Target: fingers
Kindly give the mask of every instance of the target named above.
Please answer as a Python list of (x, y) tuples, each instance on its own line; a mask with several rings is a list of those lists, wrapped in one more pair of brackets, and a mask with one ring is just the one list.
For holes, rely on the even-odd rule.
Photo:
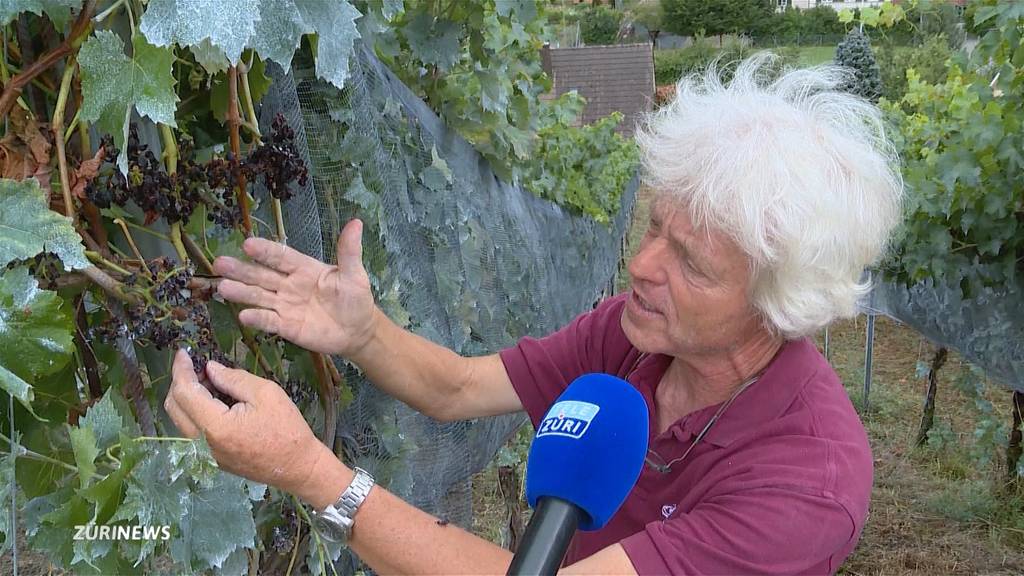
[(248, 238), (243, 243), (243, 251), (256, 261), (277, 271), (289, 274), (298, 269), (312, 265), (323, 264), (318, 261), (284, 245), (260, 238)]
[(347, 223), (339, 236), (337, 247), (337, 258), (339, 270), (344, 273), (358, 273), (363, 271), (361, 236), (363, 228), (362, 222), (356, 218)]
[(174, 400), (172, 395), (169, 393), (165, 399), (164, 406), (165, 410), (177, 428), (185, 437), (192, 438), (198, 437), (199, 431), (197, 427), (178, 405)]
[(223, 256), (217, 258), (213, 264), (215, 274), (246, 284), (258, 286), (271, 291), (277, 291), (286, 277), (279, 272), (258, 264), (243, 262), (235, 258)]
[(243, 325), (273, 334), (278, 334), (280, 330), (281, 318), (275, 311), (262, 309), (246, 309), (239, 312), (238, 319)]
[(242, 402), (253, 402), (260, 389), (267, 381), (243, 370), (228, 368), (214, 361), (210, 361), (207, 365), (206, 372), (209, 379), (217, 389)]
[(208, 431), (228, 409), (224, 403), (214, 398), (206, 387), (196, 377), (191, 359), (184, 350), (179, 350), (175, 356), (172, 371), (172, 384), (169, 393), (175, 403), (198, 430)]
[(258, 286), (251, 285), (233, 280), (225, 279), (220, 282), (218, 286), (218, 293), (226, 299), (234, 302), (266, 308), (273, 308), (276, 298), (275, 293), (264, 289)]

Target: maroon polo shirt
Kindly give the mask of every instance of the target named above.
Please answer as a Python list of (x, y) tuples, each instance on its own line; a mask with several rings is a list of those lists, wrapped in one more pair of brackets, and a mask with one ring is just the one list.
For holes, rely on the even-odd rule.
[[(872, 459), (866, 433), (837, 375), (808, 338), (787, 342), (756, 383), (740, 395), (686, 458), (664, 474), (647, 465), (622, 507), (601, 531), (577, 532), (566, 555), (566, 566), (619, 541), (639, 574), (833, 574), (855, 547), (866, 518), (872, 482)], [(500, 353), (511, 380), (535, 427), (559, 394), (578, 376), (592, 372), (609, 373), (628, 380), (645, 396), (650, 412), (650, 447), (667, 460), (680, 457), (720, 406), (710, 406), (683, 417), (662, 434), (657, 434), (654, 393), (672, 357), (656, 355), (643, 357), (628, 341), (619, 323), (627, 294), (609, 299), (552, 335), (540, 339), (526, 338)]]

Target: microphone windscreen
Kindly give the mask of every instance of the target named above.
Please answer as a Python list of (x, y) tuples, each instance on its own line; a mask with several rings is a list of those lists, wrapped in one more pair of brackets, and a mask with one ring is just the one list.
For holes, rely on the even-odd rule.
[(628, 382), (608, 374), (586, 374), (576, 379), (559, 397), (542, 419), (529, 452), (526, 475), (526, 494), (529, 504), (534, 508), (540, 497), (556, 497), (578, 505), (588, 516), (579, 525), (580, 530), (597, 530), (604, 526), (620, 507), (638, 479), (645, 459), (648, 445), (649, 413), (644, 397)]

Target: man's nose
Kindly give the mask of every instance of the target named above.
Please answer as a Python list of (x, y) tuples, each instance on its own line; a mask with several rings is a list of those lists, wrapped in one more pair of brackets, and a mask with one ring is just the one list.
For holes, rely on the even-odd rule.
[(665, 278), (664, 264), (666, 260), (667, 243), (663, 239), (655, 238), (643, 244), (628, 264), (627, 269), (633, 279), (658, 284), (664, 282)]

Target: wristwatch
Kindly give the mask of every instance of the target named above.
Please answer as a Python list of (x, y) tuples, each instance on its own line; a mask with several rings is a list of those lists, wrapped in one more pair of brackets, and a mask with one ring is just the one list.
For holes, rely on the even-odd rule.
[(355, 475), (353, 480), (334, 505), (329, 505), (322, 511), (318, 512), (314, 510), (311, 513), (314, 525), (322, 537), (334, 542), (346, 543), (351, 535), (355, 515), (370, 491), (374, 484), (374, 478), (362, 468), (354, 467)]

